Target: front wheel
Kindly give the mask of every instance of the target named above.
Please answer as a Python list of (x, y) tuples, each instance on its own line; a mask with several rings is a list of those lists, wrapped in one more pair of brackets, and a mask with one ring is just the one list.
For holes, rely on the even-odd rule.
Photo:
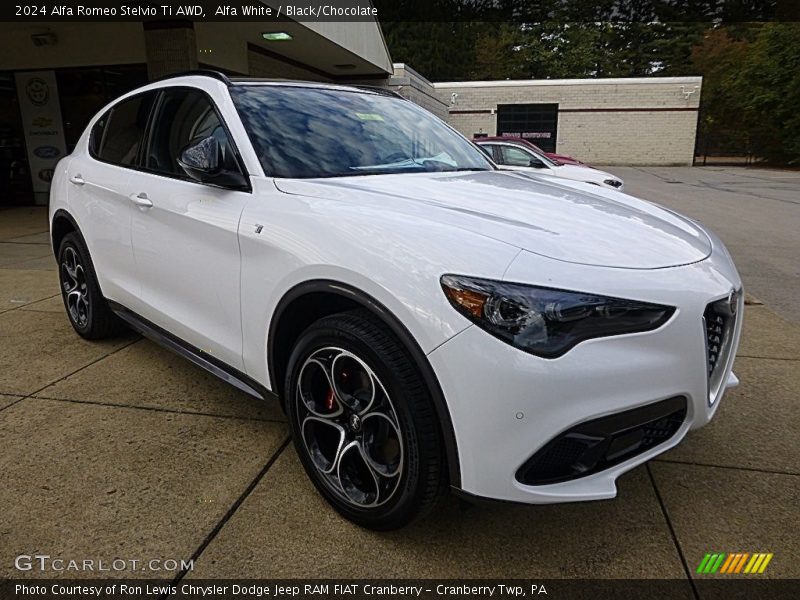
[(399, 528), (428, 511), (446, 488), (445, 463), (441, 437), (430, 394), (410, 356), (383, 324), (366, 311), (356, 310), (327, 317), (316, 322), (302, 334), (292, 353), (287, 374), (287, 410), (296, 449), (306, 471), (319, 491), (338, 512), (359, 525), (378, 530)]

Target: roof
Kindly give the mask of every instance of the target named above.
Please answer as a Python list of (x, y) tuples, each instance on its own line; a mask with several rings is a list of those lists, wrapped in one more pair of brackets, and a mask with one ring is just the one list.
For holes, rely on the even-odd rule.
[(652, 77), (618, 78), (568, 79), (540, 79), (518, 80), (470, 81), (446, 82), (438, 82), (432, 84), (436, 88), (466, 88), (544, 86), (575, 85), (615, 85), (638, 84), (699, 84), (703, 81), (701, 76), (683, 76), (681, 77)]
[(156, 80), (158, 82), (185, 77), (194, 77), (198, 76), (209, 77), (222, 82), (229, 87), (244, 85), (275, 85), (289, 87), (297, 87), (347, 91), (351, 92), (358, 91), (400, 98), (404, 98), (399, 94), (389, 89), (376, 86), (362, 85), (346, 85), (322, 82), (271, 78), (256, 78), (236, 76), (230, 77), (219, 71), (202, 69), (167, 75)]

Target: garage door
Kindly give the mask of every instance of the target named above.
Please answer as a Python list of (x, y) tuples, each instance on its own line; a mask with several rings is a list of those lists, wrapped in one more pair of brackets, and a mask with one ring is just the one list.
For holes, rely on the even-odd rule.
[(497, 135), (520, 137), (527, 139), (538, 146), (543, 150), (549, 152), (555, 152), (558, 114), (558, 104), (514, 104), (510, 105), (497, 105)]

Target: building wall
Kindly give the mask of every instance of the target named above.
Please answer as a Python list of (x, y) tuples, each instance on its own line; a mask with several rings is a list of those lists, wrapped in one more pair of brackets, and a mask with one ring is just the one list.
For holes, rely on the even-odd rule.
[[(87, 23), (75, 22), (9, 23), (0, 23), (0, 37), (4, 48), (0, 55), (0, 70), (50, 69), (60, 67), (85, 67), (99, 65), (128, 64), (140, 64), (146, 62), (142, 22), (102, 22), (91, 28)], [(34, 46), (31, 36), (50, 32), (55, 37), (52, 45)]]
[[(374, 20), (370, 19), (362, 21), (332, 21), (324, 20), (303, 22), (303, 26), (324, 38), (332, 41), (342, 48), (350, 52), (353, 56), (365, 61), (378, 68), (381, 72), (390, 73), (392, 69), (392, 65), (388, 49), (379, 23)], [(271, 0), (266, 3), (275, 5), (281, 3)]]
[(190, 71), (198, 69), (198, 60), (195, 31), (190, 23), (188, 26), (163, 28), (159, 27), (145, 27), (144, 33), (147, 61), (148, 77), (152, 80), (175, 73)]
[(248, 70), (248, 43), (237, 29), (238, 23), (216, 22), (195, 22), (194, 27), (196, 42), (196, 49), (199, 63), (210, 68), (222, 69), (226, 72), (236, 74), (246, 74)]
[(403, 63), (394, 63), (394, 75), (388, 81), (388, 87), (409, 100), (421, 106), (443, 120), (448, 120), (448, 104), (439, 97), (433, 84), (414, 70)]
[(437, 94), (449, 107), (448, 121), (470, 139), (477, 133), (496, 134), (496, 109), (498, 104), (559, 103), (556, 150), (594, 164), (605, 165), (691, 165), (693, 160), (702, 77), (670, 78), (465, 82), (433, 84)]

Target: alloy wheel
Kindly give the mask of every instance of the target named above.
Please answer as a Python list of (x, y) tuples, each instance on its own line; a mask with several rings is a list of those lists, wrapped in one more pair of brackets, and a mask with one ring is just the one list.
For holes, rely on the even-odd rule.
[(73, 247), (69, 246), (64, 249), (60, 269), (62, 286), (68, 311), (72, 320), (78, 327), (83, 328), (88, 324), (90, 303), (85, 271), (78, 254)]
[(326, 347), (314, 351), (306, 360), (299, 372), (296, 393), (296, 410), (303, 444), (321, 479), (330, 490), (357, 508), (373, 508), (388, 502), (398, 490), (404, 463), (403, 442), (398, 417), (387, 391), (374, 371), (361, 359), (349, 351), (335, 347)]

